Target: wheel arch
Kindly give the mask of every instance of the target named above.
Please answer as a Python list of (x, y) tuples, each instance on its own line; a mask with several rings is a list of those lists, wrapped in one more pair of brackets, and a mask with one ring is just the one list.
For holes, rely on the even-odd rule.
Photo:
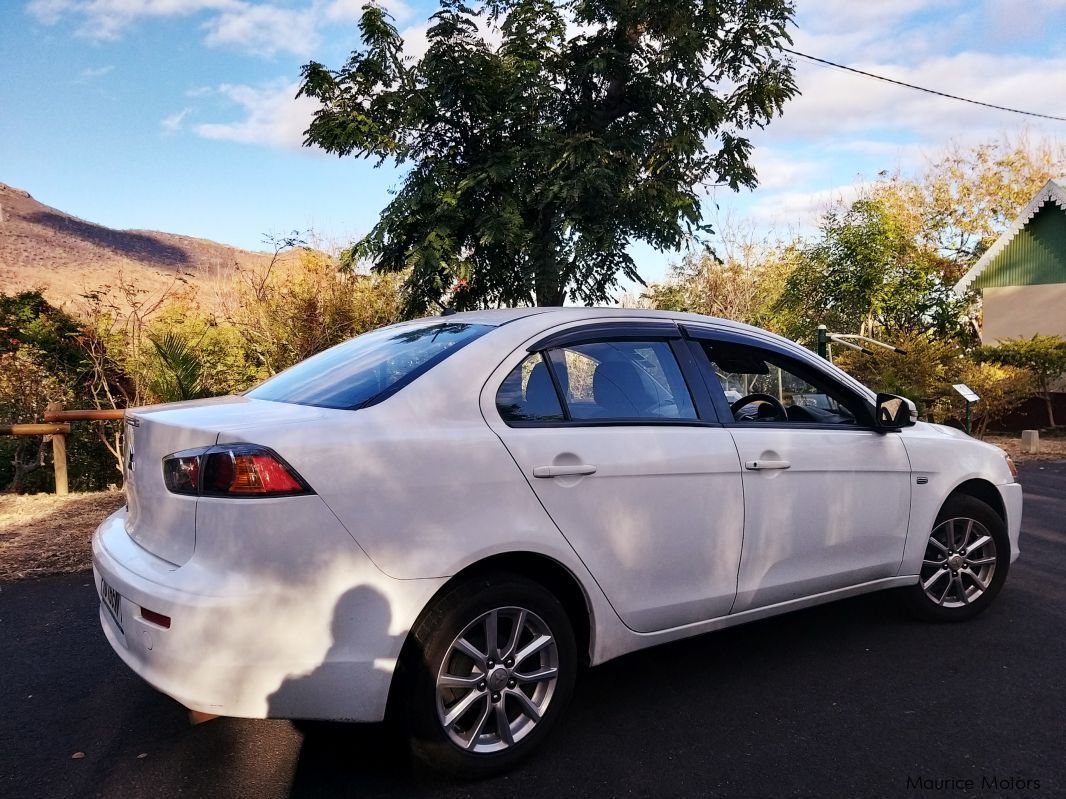
[(468, 565), (453, 575), (433, 594), (408, 631), (390, 689), (386, 715), (393, 716), (400, 699), (397, 688), (403, 681), (404, 664), (409, 663), (415, 652), (414, 633), (427, 613), (431, 612), (439, 598), (459, 584), (489, 573), (505, 573), (520, 576), (542, 585), (560, 601), (572, 624), (577, 650), (582, 667), (590, 664), (592, 654), (594, 623), (592, 606), (584, 587), (571, 570), (554, 558), (533, 551), (517, 551), (491, 555)]
[(952, 497), (961, 495), (973, 497), (989, 506), (1000, 518), (1006, 525), (1007, 521), (1007, 514), (1003, 499), (995, 485), (987, 480), (979, 478), (973, 478), (965, 481), (956, 486), (947, 496), (942, 504), (941, 509)]

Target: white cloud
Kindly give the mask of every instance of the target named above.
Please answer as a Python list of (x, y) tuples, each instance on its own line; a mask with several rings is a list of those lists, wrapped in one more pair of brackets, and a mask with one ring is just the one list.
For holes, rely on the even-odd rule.
[(166, 134), (175, 134), (180, 130), (186, 117), (192, 112), (192, 108), (186, 107), (180, 111), (170, 115), (161, 120), (161, 127)]
[[(368, 0), (333, 0), (325, 8), (324, 17), (332, 22), (347, 23), (356, 23), (361, 16), (363, 7)], [(380, 3), (391, 15), (395, 21), (402, 23), (410, 19), (413, 15), (413, 9), (402, 0), (390, 0)]]
[(408, 27), (399, 33), (404, 43), (404, 52), (405, 56), (420, 60), (425, 54), (429, 46), (427, 35), (430, 23), (426, 22)]
[(71, 0), (31, 0), (26, 7), (26, 11), (43, 23), (49, 25), (57, 23), (63, 16), (74, 8), (76, 4)]
[(317, 11), (314, 7), (306, 9), (291, 9), (268, 5), (251, 5), (243, 3), (210, 19), (203, 27), (208, 31), (204, 41), (208, 46), (223, 47), (231, 45), (248, 52), (270, 56), (279, 51), (291, 52), (297, 55), (306, 56), (316, 48), (319, 43)]
[(287, 149), (298, 149), (302, 147), (303, 135), (317, 106), (313, 99), (305, 97), (294, 99), (299, 85), (282, 80), (259, 86), (223, 84), (215, 92), (243, 111), (243, 118), (229, 122), (213, 122), (197, 124), (191, 129), (199, 136), (209, 139), (261, 145)]
[(133, 23), (142, 18), (162, 18), (183, 16), (206, 11), (218, 11), (243, 5), (242, 0), (31, 0), (26, 10), (44, 24), (56, 24), (68, 17), (78, 19), (77, 31), (80, 35), (97, 40), (111, 40), (119, 38)]
[(829, 208), (839, 204), (848, 204), (859, 197), (864, 187), (863, 183), (857, 181), (852, 184), (842, 185), (816, 191), (789, 191), (766, 194), (750, 207), (747, 215), (752, 222), (773, 229), (784, 229), (792, 227), (803, 229), (811, 229), (816, 227), (821, 217)]
[[(803, 95), (787, 103), (784, 114), (768, 129), (768, 138), (778, 143), (783, 139), (817, 141), (833, 138), (853, 138), (875, 132), (881, 137), (905, 135), (922, 141), (943, 140), (964, 131), (975, 136), (988, 136), (1023, 121), (1020, 116), (925, 93), (835, 69), (801, 64), (796, 77)], [(908, 66), (890, 63), (860, 62), (855, 67), (890, 78), (976, 100), (1021, 109), (1047, 113), (1061, 111), (1049, 99), (1066, 96), (1066, 58), (1046, 59), (1025, 56), (964, 53), (930, 58)]]
[(758, 145), (753, 151), (752, 160), (758, 175), (758, 184), (761, 189), (772, 190), (792, 188), (818, 173), (819, 169), (825, 165), (820, 161), (802, 160), (775, 148)]
[[(26, 11), (44, 25), (73, 22), (77, 34), (95, 40), (114, 40), (120, 38), (137, 22), (148, 19), (162, 19), (199, 15), (203, 17), (204, 43), (212, 47), (231, 47), (250, 53), (268, 56), (284, 51), (305, 57), (319, 44), (322, 30), (331, 25), (349, 25), (358, 20), (364, 0), (305, 0), (299, 6), (284, 2), (251, 2), (247, 0), (29, 0)], [(402, 0), (387, 0), (384, 4), (397, 21), (405, 21), (413, 15), (412, 9)]]

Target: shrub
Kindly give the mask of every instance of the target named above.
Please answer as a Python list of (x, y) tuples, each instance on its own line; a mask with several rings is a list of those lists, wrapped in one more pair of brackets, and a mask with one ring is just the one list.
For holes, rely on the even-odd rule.
[(1038, 390), (1045, 400), (1049, 426), (1056, 427), (1051, 397), (1051, 386), (1066, 370), (1066, 341), (1057, 336), (1037, 335), (1029, 339), (1009, 339), (993, 346), (982, 346), (975, 354), (976, 359), (983, 362), (992, 362), (1025, 369), (1030, 372), (1035, 380)]

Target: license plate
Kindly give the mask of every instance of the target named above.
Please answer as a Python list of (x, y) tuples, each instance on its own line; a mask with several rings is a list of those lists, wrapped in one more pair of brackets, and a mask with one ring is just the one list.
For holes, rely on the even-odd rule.
[(121, 617), (121, 595), (101, 577), (100, 586), (100, 595), (102, 603), (109, 613), (114, 621), (120, 632), (124, 633)]

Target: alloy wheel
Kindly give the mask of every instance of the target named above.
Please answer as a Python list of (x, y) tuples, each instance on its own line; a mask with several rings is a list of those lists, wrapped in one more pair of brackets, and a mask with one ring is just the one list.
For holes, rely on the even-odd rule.
[(933, 529), (928, 542), (920, 575), (920, 581), (926, 597), (938, 606), (949, 608), (965, 607), (983, 595), (990, 588), (997, 565), (997, 552), (993, 536), (982, 523), (973, 518), (955, 517), (944, 521)]
[(510, 606), (490, 610), (469, 623), (452, 642), (444, 658), (436, 679), (438, 720), (451, 741), (463, 750), (476, 753), (490, 753), (507, 749), (531, 733), (544, 716), (554, 695), (559, 673), (559, 655), (556, 641), (546, 623), (531, 610)]

